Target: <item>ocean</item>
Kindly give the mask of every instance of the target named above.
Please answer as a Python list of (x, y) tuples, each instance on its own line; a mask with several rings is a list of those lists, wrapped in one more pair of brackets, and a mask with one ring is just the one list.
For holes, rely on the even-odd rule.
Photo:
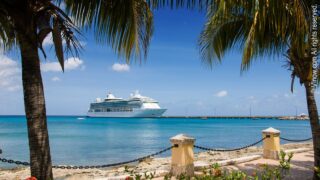
[[(52, 160), (54, 165), (94, 165), (114, 163), (133, 159), (156, 152), (170, 146), (169, 138), (178, 134), (183, 133), (194, 137), (197, 145), (215, 148), (235, 148), (250, 144), (261, 139), (261, 131), (269, 127), (275, 128), (281, 131), (281, 136), (293, 139), (303, 139), (311, 137), (311, 133), (310, 126), (308, 121), (290, 121), (271, 119), (207, 119), (185, 118), (85, 118), (83, 119), (78, 116), (48, 116), (48, 123)], [(24, 116), (0, 116), (0, 147), (3, 151), (2, 157), (23, 161), (29, 161), (29, 155), (27, 133), (26, 120)], [(0, 162), (0, 167), (5, 168), (12, 167), (11, 165)], [(163, 156), (170, 156), (170, 151), (160, 155)]]

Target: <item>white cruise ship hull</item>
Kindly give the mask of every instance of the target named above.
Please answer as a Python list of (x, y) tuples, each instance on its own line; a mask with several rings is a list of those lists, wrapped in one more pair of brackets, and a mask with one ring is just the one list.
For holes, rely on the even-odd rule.
[(127, 112), (88, 112), (87, 115), (89, 117), (159, 117), (167, 110), (165, 109), (134, 109), (133, 111)]

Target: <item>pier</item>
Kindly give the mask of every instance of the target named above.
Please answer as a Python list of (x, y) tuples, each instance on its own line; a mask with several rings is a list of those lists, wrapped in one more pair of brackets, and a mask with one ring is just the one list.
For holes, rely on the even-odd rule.
[(202, 119), (279, 119), (285, 116), (163, 116), (160, 118), (185, 118)]

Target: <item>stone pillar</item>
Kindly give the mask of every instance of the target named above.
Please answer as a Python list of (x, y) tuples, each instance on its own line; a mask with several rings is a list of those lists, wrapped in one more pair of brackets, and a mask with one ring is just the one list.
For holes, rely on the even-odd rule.
[(175, 146), (176, 147), (172, 148), (171, 167), (171, 171), (172, 175), (176, 176), (181, 174), (185, 174), (191, 176), (195, 175), (194, 174), (194, 155), (193, 148), (195, 140), (195, 139), (184, 134), (180, 134), (171, 138), (170, 140), (173, 146)]
[(267, 159), (273, 159), (277, 160), (279, 159), (280, 147), (280, 131), (271, 127), (262, 131), (263, 137), (267, 137), (263, 142), (263, 157)]

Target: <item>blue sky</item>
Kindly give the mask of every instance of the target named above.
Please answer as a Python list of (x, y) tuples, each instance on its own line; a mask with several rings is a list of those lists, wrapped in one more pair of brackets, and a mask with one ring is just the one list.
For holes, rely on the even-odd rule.
[[(107, 92), (112, 92), (119, 97), (127, 98), (132, 91), (139, 90), (142, 95), (149, 96), (159, 101), (161, 106), (168, 109), (165, 115), (248, 115), (251, 106), (253, 115), (294, 115), (297, 109), (298, 113), (307, 113), (304, 88), (296, 82), (294, 94), (290, 93), (290, 72), (282, 67), (285, 59), (281, 57), (265, 57), (257, 60), (249, 71), (240, 75), (241, 52), (238, 48), (230, 52), (224, 57), (221, 65), (214, 66), (212, 70), (201, 62), (197, 45), (197, 41), (205, 20), (205, 14), (196, 11), (184, 10), (172, 10), (165, 9), (154, 12), (155, 29), (148, 55), (147, 62), (133, 62), (127, 66), (123, 59), (119, 59), (112, 49), (106, 45), (97, 45), (93, 39), (92, 32), (84, 32), (85, 38), (83, 42), (84, 50), (78, 59), (67, 59), (67, 69), (65, 73), (61, 72), (52, 53), (54, 48), (50, 48), (50, 38), (45, 42), (49, 56), (46, 60), (42, 59), (42, 70), (47, 108), (47, 114), (52, 115), (84, 115), (88, 109), (90, 102), (97, 97), (105, 97)], [(24, 114), (23, 96), (21, 86), (21, 67), (19, 51), (14, 51), (7, 54), (0, 55), (0, 115), (15, 114)], [(318, 104), (319, 104), (319, 91), (316, 91)]]

